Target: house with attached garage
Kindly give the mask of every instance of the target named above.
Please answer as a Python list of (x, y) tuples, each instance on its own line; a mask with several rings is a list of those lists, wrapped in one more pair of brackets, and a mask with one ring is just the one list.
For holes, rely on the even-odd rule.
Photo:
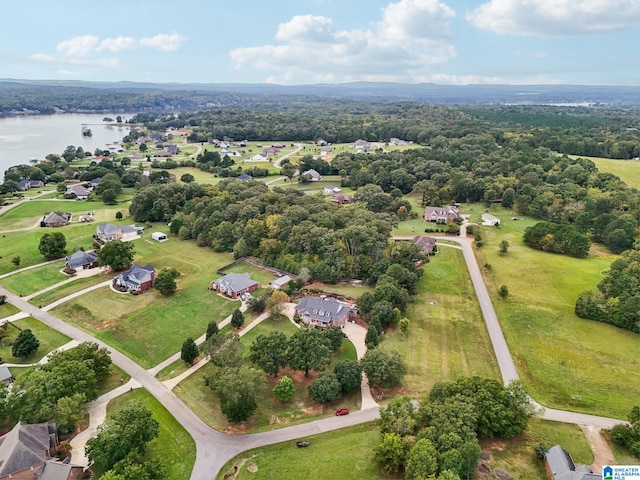
[(301, 177), (306, 177), (312, 182), (314, 182), (321, 181), (323, 177), (315, 169), (311, 169), (302, 173)]
[(87, 200), (90, 196), (91, 190), (80, 184), (76, 184), (68, 187), (64, 195), (65, 198), (74, 198), (77, 200)]
[(138, 238), (140, 233), (140, 229), (129, 225), (117, 226), (109, 223), (107, 224), (102, 224), (97, 226), (96, 234), (96, 238), (102, 242), (106, 242), (114, 240), (129, 241)]
[(326, 327), (344, 327), (348, 318), (351, 313), (351, 308), (347, 303), (339, 301), (332, 297), (326, 298), (318, 298), (305, 296), (294, 308), (295, 314), (299, 316), (303, 322), (311, 327), (325, 328)]
[(235, 299), (260, 287), (260, 284), (252, 278), (249, 273), (229, 273), (218, 279), (211, 282), (210, 288), (231, 298)]
[(441, 207), (429, 206), (425, 207), (425, 209), (423, 217), (425, 221), (439, 223), (446, 223), (447, 221), (451, 221), (459, 217), (459, 211), (457, 207), (452, 205), (453, 206)]
[(54, 459), (55, 449), (58, 444), (58, 438), (56, 432), (56, 425), (44, 423), (36, 424), (28, 424), (19, 422), (8, 432), (0, 437), (0, 480), (72, 480), (86, 478), (83, 466), (69, 464), (69, 458), (62, 461)]
[(71, 270), (80, 271), (88, 269), (98, 267), (98, 257), (96, 253), (91, 251), (87, 252), (80, 250), (66, 257), (66, 263), (65, 270)]
[(114, 286), (119, 290), (125, 290), (131, 293), (141, 293), (151, 288), (156, 275), (156, 271), (152, 265), (142, 266), (135, 263), (130, 269), (114, 278)]

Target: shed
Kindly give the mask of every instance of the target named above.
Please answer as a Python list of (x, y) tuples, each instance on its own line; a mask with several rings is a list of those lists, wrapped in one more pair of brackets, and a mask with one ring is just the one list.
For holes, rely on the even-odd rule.
[(500, 223), (500, 219), (489, 213), (483, 213), (481, 217), (484, 225), (493, 226), (499, 226), (501, 222)]
[(157, 241), (159, 242), (163, 242), (167, 240), (168, 240), (168, 238), (166, 234), (161, 232), (153, 232), (152, 235), (152, 239)]

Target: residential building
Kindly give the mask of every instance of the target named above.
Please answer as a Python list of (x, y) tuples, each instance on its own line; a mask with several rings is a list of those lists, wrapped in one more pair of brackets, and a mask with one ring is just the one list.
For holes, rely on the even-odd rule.
[(590, 468), (584, 465), (576, 466), (570, 454), (559, 445), (555, 445), (548, 450), (545, 454), (545, 462), (549, 478), (553, 480), (602, 480), (602, 475), (593, 473)]
[(55, 424), (42, 423), (38, 424), (27, 424), (19, 422), (12, 430), (0, 437), (0, 480), (72, 480), (84, 478), (84, 469), (80, 466), (69, 464), (68, 459), (61, 462), (53, 458), (58, 441)]
[(341, 189), (337, 187), (325, 186), (323, 190), (325, 194), (336, 194), (341, 192), (342, 191)]
[(261, 152), (247, 159), (247, 161), (254, 162), (264, 162), (268, 161), (268, 156), (265, 152)]
[(96, 238), (101, 241), (104, 242), (115, 240), (127, 241), (135, 239), (139, 237), (140, 230), (133, 226), (129, 225), (117, 226), (109, 223), (107, 224), (102, 224), (97, 226), (96, 234)]
[(75, 185), (68, 186), (66, 191), (64, 195), (66, 199), (67, 198), (74, 198), (77, 200), (85, 200), (89, 198), (91, 193), (90, 189), (89, 189), (82, 185), (78, 184), (73, 184)]
[(96, 253), (92, 251), (87, 252), (80, 250), (66, 257), (66, 270), (71, 270), (80, 271), (88, 269), (98, 267), (98, 257)]
[(252, 176), (245, 173), (242, 173), (236, 177), (236, 180), (242, 181), (244, 182), (252, 180), (253, 178)]
[(371, 146), (370, 142), (369, 142), (365, 140), (359, 139), (349, 145), (350, 148), (352, 148), (366, 152), (370, 151)]
[(114, 280), (114, 285), (127, 289), (131, 293), (141, 293), (151, 288), (156, 275), (156, 271), (152, 265), (141, 266), (135, 263), (130, 269), (117, 276)]
[(0, 382), (3, 382), (7, 384), (11, 384), (13, 382), (14, 378), (10, 371), (8, 367), (4, 365), (0, 365)]
[(311, 327), (317, 327), (322, 328), (334, 326), (343, 327), (347, 320), (351, 311), (350, 306), (346, 303), (339, 301), (332, 297), (326, 298), (325, 299), (305, 296), (295, 307), (295, 314), (299, 316), (303, 322)]
[(427, 255), (432, 255), (436, 246), (436, 238), (432, 237), (424, 236), (417, 236), (413, 238), (413, 242), (421, 248), (423, 253)]
[(390, 139), (389, 143), (396, 146), (405, 146), (413, 144), (413, 142), (397, 138), (396, 139), (395, 137)]
[(425, 221), (431, 222), (442, 223), (446, 223), (447, 221), (451, 221), (459, 217), (459, 209), (455, 206), (439, 207), (431, 206), (426, 206), (423, 217)]
[(351, 196), (346, 195), (342, 194), (336, 194), (332, 196), (330, 200), (333, 202), (341, 205), (346, 204), (351, 204), (353, 201), (353, 197)]
[(333, 152), (332, 147), (327, 146), (320, 148), (320, 154), (323, 155), (329, 155)]
[(252, 279), (249, 273), (229, 273), (218, 279), (211, 282), (210, 288), (227, 296), (235, 299), (260, 287), (260, 284), (256, 281)]
[(305, 177), (306, 176), (307, 177), (313, 182), (321, 181), (323, 177), (314, 169), (311, 169), (304, 172), (303, 172), (301, 176)]
[(53, 211), (44, 215), (40, 226), (49, 227), (58, 227), (67, 225), (71, 222), (72, 214), (59, 211)]

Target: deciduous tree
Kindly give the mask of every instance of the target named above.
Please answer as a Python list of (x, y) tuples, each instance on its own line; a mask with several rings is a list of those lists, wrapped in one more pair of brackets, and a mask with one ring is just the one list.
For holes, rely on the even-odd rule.
[(330, 364), (331, 352), (321, 331), (317, 329), (301, 329), (296, 332), (289, 338), (287, 356), (289, 366), (294, 369), (304, 371), (307, 378), (310, 369), (319, 370)]
[(308, 389), (309, 396), (315, 401), (322, 404), (332, 402), (340, 398), (342, 394), (340, 382), (338, 380), (337, 376), (332, 372), (328, 372), (324, 373), (321, 373), (311, 384)]
[(257, 365), (266, 373), (270, 375), (277, 376), (280, 368), (287, 364), (287, 352), (288, 344), (286, 334), (276, 331), (272, 331), (267, 334), (262, 334), (257, 337), (250, 347), (250, 353), (249, 357), (251, 361)]
[(12, 356), (22, 358), (27, 357), (34, 353), (38, 350), (40, 343), (31, 329), (23, 329), (18, 335), (12, 346)]
[(66, 252), (66, 237), (60, 232), (46, 232), (40, 238), (38, 250), (48, 260), (56, 259), (65, 256)]
[(293, 399), (295, 391), (294, 386), (292, 379), (287, 376), (283, 376), (276, 384), (273, 390), (274, 396), (279, 400), (283, 402), (289, 402)]
[(368, 350), (363, 357), (360, 362), (363, 372), (367, 375), (370, 385), (375, 387), (392, 388), (400, 385), (407, 371), (407, 365), (396, 350), (389, 351), (380, 349)]
[(221, 368), (213, 375), (207, 378), (208, 384), (219, 398), (221, 411), (231, 423), (238, 423), (244, 421), (254, 413), (257, 407), (256, 394), (259, 389), (263, 387), (264, 383), (264, 378), (259, 370), (244, 365), (238, 368)]
[(192, 365), (195, 360), (199, 354), (199, 350), (194, 340), (189, 337), (183, 343), (181, 350), (181, 359), (187, 363), (187, 364)]
[(99, 266), (107, 266), (114, 271), (120, 271), (130, 267), (133, 261), (135, 253), (134, 247), (131, 242), (123, 242), (119, 240), (114, 240), (108, 242), (97, 251)]
[(337, 362), (334, 368), (334, 372), (340, 384), (342, 392), (345, 394), (353, 391), (360, 387), (362, 380), (362, 372), (359, 363), (355, 360), (344, 359)]

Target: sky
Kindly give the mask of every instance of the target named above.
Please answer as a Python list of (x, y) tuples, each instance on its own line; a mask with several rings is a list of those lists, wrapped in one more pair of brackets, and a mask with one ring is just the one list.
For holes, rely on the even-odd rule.
[(166, 83), (270, 83), (293, 85), (360, 81), (453, 84), (520, 84), (640, 85), (640, 0), (226, 0), (112, 0), (108, 1), (46, 0), (10, 1), (3, 9), (3, 27), (0, 31), (0, 79), (22, 79), (155, 82)]

